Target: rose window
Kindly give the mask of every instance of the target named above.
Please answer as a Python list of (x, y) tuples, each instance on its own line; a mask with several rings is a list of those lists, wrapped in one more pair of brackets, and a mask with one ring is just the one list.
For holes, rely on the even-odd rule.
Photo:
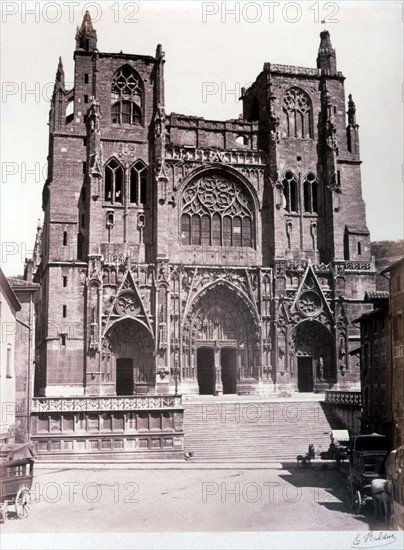
[(319, 296), (316, 292), (312, 291), (306, 291), (302, 293), (298, 302), (298, 308), (302, 314), (308, 317), (314, 316), (318, 314), (321, 310), (321, 300)]
[(121, 294), (117, 299), (115, 307), (119, 315), (124, 315), (137, 316), (141, 312), (141, 308), (136, 295), (132, 292), (125, 292)]

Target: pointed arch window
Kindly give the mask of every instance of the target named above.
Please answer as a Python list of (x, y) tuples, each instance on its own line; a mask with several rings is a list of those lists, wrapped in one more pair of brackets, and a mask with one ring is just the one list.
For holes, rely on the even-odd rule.
[(181, 230), (181, 244), (190, 245), (220, 246), (233, 247), (254, 247), (254, 205), (252, 199), (239, 182), (235, 181), (220, 173), (214, 172), (188, 183), (184, 190), (182, 205)]
[(254, 96), (251, 103), (250, 120), (254, 122), (255, 121), (259, 121), (260, 119), (260, 108), (258, 98)]
[(131, 168), (130, 173), (130, 203), (138, 205), (138, 206), (146, 204), (147, 200), (147, 177), (148, 173), (146, 165), (142, 161), (138, 160)]
[(181, 223), (181, 227), (182, 243), (185, 244), (190, 244), (191, 236), (191, 219), (189, 215), (187, 214), (183, 214), (182, 216)]
[(287, 137), (298, 138), (313, 138), (313, 122), (312, 103), (310, 97), (302, 89), (295, 87), (286, 91), (283, 101), (283, 109), (286, 119), (286, 133)]
[(138, 125), (142, 125), (143, 103), (143, 92), (140, 83), (140, 79), (135, 70), (127, 64), (119, 69), (114, 78), (112, 83), (111, 96), (111, 118), (113, 124)]
[(304, 211), (310, 213), (318, 213), (318, 183), (316, 177), (313, 173), (308, 173), (303, 183), (304, 205)]
[(124, 178), (123, 169), (116, 159), (111, 159), (107, 164), (105, 168), (104, 193), (104, 201), (113, 204), (123, 204), (123, 186)]
[(297, 179), (295, 175), (291, 171), (287, 171), (283, 179), (283, 187), (284, 203), (284, 207), (287, 212), (298, 212), (298, 188)]

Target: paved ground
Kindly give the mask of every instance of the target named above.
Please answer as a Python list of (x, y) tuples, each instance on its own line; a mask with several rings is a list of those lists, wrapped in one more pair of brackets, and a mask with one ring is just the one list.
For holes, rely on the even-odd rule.
[(2, 533), (77, 532), (95, 532), (208, 531), (366, 531), (370, 529), (387, 529), (385, 524), (373, 522), (372, 507), (366, 516), (355, 517), (348, 508), (345, 487), (345, 480), (341, 472), (314, 468), (303, 470), (235, 465), (222, 466), (185, 463), (170, 466), (158, 465), (151, 469), (109, 465), (87, 470), (85, 465), (78, 469), (60, 467), (47, 470), (43, 465), (37, 469), (33, 487), (33, 503), (28, 517), (21, 520), (11, 517), (1, 528)]

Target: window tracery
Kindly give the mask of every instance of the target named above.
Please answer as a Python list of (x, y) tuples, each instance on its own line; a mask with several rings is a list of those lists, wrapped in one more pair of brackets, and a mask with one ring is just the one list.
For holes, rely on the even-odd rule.
[(318, 213), (318, 183), (316, 177), (313, 173), (309, 173), (306, 177), (303, 184), (304, 198), (304, 211), (311, 213)]
[(121, 165), (115, 159), (111, 159), (107, 164), (105, 168), (105, 177), (104, 200), (113, 204), (116, 203), (123, 204), (123, 169)]
[(129, 66), (123, 66), (116, 74), (112, 82), (111, 95), (111, 111), (112, 123), (119, 124), (140, 125), (142, 122), (143, 98), (142, 90), (139, 84), (139, 80), (136, 72)]
[(287, 212), (298, 212), (298, 188), (297, 179), (295, 175), (291, 171), (287, 171), (284, 176), (282, 184), (283, 186), (284, 203), (284, 207)]
[(283, 102), (283, 109), (286, 115), (287, 131), (287, 137), (300, 138), (313, 138), (312, 109), (311, 101), (308, 95), (299, 88), (295, 87), (286, 91)]
[(238, 246), (253, 247), (254, 243), (253, 231), (254, 223), (254, 207), (251, 198), (246, 195), (245, 191), (240, 184), (220, 174), (210, 174), (190, 182), (184, 190), (181, 223), (182, 243), (186, 245)]
[(147, 168), (142, 161), (138, 160), (132, 167), (130, 173), (130, 202), (139, 205), (146, 203), (147, 183)]
[(319, 189), (317, 177), (314, 173), (310, 172), (306, 175), (303, 181), (303, 184), (300, 183), (301, 178), (296, 176), (292, 171), (288, 170), (284, 174), (282, 182), (283, 198), (283, 206), (286, 211), (292, 213), (298, 213), (302, 208), (304, 213), (315, 214), (319, 213), (319, 199), (318, 195)]
[[(147, 191), (148, 169), (142, 160), (138, 160), (130, 167), (124, 168), (114, 157), (106, 163), (104, 173), (104, 202), (121, 205), (128, 203), (129, 206), (141, 206), (147, 203)], [(125, 182), (128, 178), (129, 184), (125, 190)]]

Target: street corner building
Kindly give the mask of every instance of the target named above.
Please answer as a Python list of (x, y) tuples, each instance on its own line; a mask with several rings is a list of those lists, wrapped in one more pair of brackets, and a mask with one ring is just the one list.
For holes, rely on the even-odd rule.
[[(265, 63), (254, 83), (242, 92), (243, 114), (237, 119), (219, 121), (165, 112), (164, 75), (165, 54), (158, 44), (155, 56), (100, 52), (90, 16), (87, 12), (76, 36), (74, 88), (67, 91), (60, 59), (50, 108), (49, 169), (43, 192), (44, 222), (36, 241), (34, 280), (42, 285), (37, 305), (34, 434), (42, 451), (75, 450), (72, 432), (91, 439), (93, 431), (104, 429), (123, 434), (121, 439), (94, 440), (94, 450), (105, 444), (104, 450), (156, 450), (179, 454), (183, 442), (181, 395), (268, 395), (281, 392), (322, 392), (326, 390), (359, 389), (360, 374), (357, 359), (348, 353), (359, 345), (359, 329), (350, 323), (372, 307), (364, 299), (366, 292), (375, 290), (375, 271), (362, 196), (358, 129), (355, 102), (345, 95), (343, 74), (337, 70), (336, 56), (328, 31), (321, 32), (316, 68)], [(154, 433), (139, 439), (139, 427)], [(54, 436), (54, 447), (49, 447), (50, 435)]]

